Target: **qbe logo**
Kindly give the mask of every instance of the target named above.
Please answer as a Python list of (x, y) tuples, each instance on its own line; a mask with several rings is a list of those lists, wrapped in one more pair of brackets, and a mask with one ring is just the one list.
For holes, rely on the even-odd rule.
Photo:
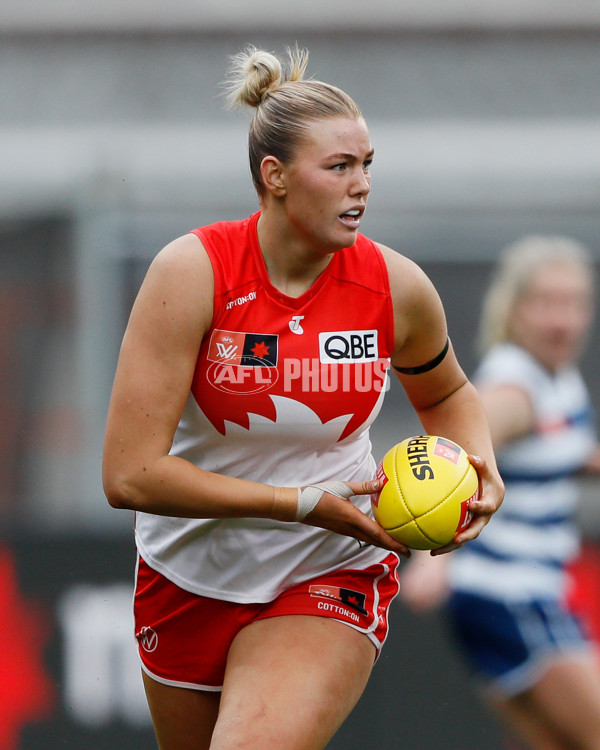
[(319, 333), (319, 358), (321, 363), (328, 364), (351, 363), (361, 363), (370, 362), (378, 359), (378, 330), (325, 332)]

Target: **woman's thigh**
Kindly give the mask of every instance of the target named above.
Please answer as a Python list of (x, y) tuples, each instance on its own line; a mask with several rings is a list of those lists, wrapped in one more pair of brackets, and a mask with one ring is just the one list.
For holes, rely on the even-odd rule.
[(158, 743), (160, 750), (208, 750), (219, 710), (220, 692), (210, 692), (167, 685), (157, 681), (142, 672), (146, 694)]
[(232, 748), (283, 750), (317, 750), (324, 747), (356, 704), (365, 687), (375, 659), (375, 648), (367, 636), (342, 623), (327, 618), (299, 615), (270, 618), (256, 621), (246, 627), (236, 636), (229, 652), (219, 715), (210, 750), (228, 750)]

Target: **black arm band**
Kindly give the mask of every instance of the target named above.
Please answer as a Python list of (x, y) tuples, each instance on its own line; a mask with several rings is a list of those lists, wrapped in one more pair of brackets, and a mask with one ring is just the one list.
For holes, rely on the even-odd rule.
[(392, 365), (396, 371), (403, 374), (414, 375), (425, 373), (435, 368), (439, 364), (440, 364), (446, 355), (449, 349), (450, 341), (448, 337), (441, 352), (431, 360), (425, 364), (415, 367), (399, 367)]

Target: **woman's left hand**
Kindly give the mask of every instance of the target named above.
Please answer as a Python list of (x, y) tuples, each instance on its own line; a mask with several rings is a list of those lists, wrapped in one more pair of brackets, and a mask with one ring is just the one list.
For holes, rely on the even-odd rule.
[(476, 470), (479, 478), (479, 495), (477, 500), (472, 500), (469, 507), (473, 517), (468, 526), (455, 537), (452, 543), (431, 552), (432, 557), (450, 552), (460, 547), (467, 542), (476, 538), (487, 524), (502, 502), (504, 497), (504, 485), (497, 471), (492, 471), (485, 460), (477, 456), (469, 455), (469, 460)]

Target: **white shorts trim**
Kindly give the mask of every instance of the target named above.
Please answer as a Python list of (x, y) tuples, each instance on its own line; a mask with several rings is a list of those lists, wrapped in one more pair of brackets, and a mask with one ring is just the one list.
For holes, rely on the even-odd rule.
[(150, 671), (140, 658), (141, 667), (148, 677), (161, 684), (169, 686), (197, 690), (197, 691), (216, 692), (222, 692), (223, 686), (214, 686), (200, 685), (195, 683), (181, 682), (160, 677)]

